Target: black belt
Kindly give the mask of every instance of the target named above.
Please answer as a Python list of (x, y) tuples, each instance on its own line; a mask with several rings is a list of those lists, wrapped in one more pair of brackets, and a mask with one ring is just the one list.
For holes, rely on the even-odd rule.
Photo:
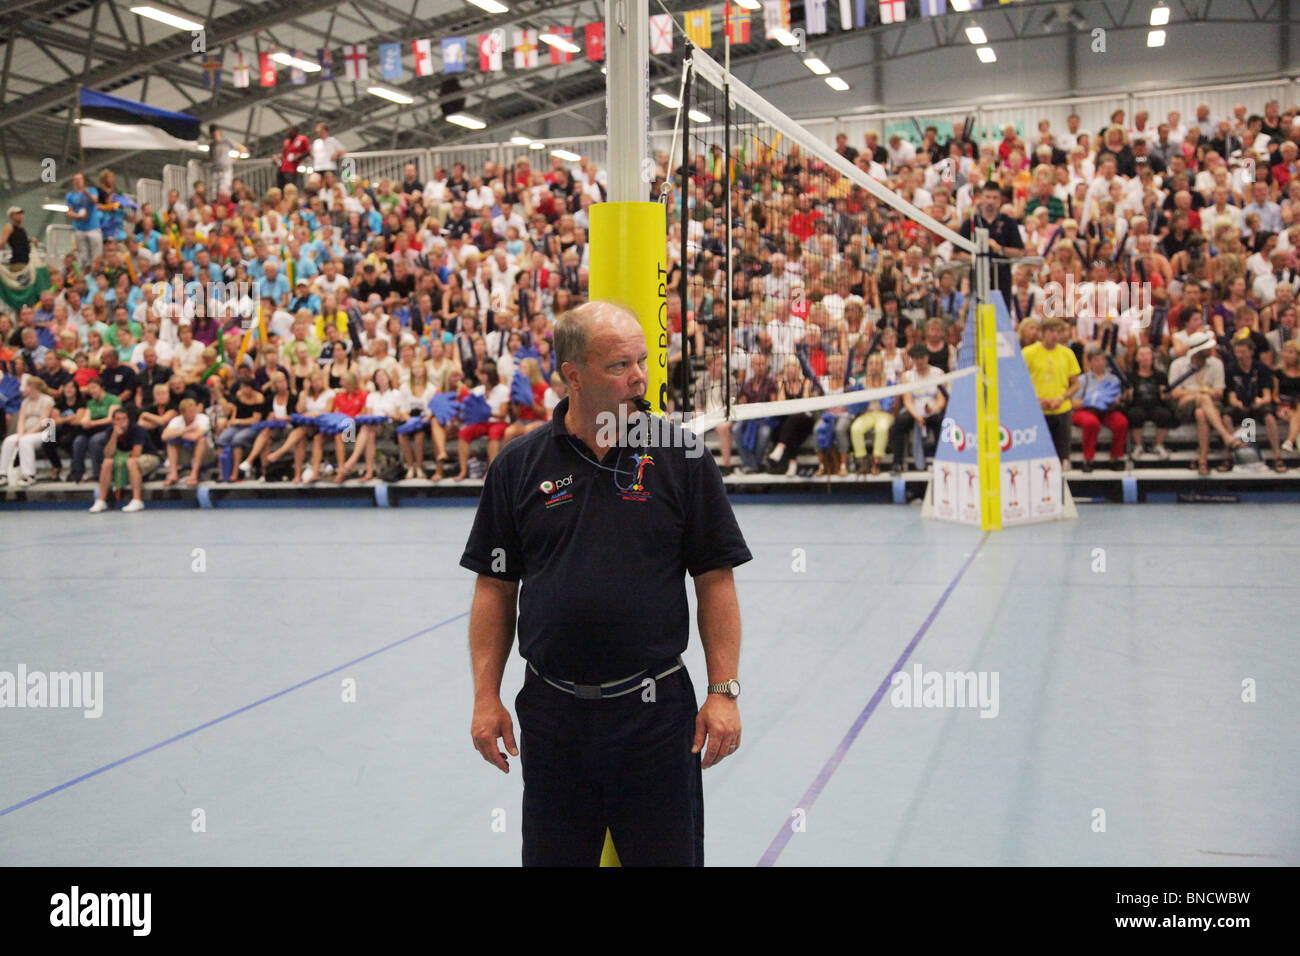
[[(580, 699), (607, 699), (624, 695), (638, 689), (647, 675), (659, 668), (653, 667), (644, 669), (629, 677), (598, 684), (583, 684), (551, 678), (541, 674), (532, 663), (528, 662), (529, 669), (550, 685), (562, 691), (574, 695)], [(672, 662), (664, 662), (665, 669), (653, 676), (653, 680), (659, 680), (683, 668), (684, 666), (680, 655)]]

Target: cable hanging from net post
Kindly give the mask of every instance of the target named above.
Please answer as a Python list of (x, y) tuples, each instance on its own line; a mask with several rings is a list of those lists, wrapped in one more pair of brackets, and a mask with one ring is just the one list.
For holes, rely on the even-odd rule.
[[(689, 292), (689, 252), (690, 136), (691, 71), (687, 70), (684, 76), (680, 109), (683, 116), (684, 131), (682, 147), (682, 175), (680, 225), (680, 254), (681, 274), (679, 279), (681, 352), (680, 363), (681, 406), (679, 410), (682, 422), (689, 420), (690, 403), (689, 398), (689, 382), (690, 360), (688, 325), (690, 299)], [(690, 49), (689, 39), (686, 48)]]

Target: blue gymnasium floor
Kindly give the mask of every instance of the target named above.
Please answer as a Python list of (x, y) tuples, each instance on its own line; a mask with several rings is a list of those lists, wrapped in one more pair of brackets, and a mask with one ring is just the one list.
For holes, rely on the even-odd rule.
[[(1081, 505), (1080, 520), (995, 533), (921, 521), (917, 508), (739, 503), (736, 510), (756, 559), (736, 572), (744, 624), (741, 751), (706, 773), (706, 862), (711, 865), (945, 864), (1294, 865), (1300, 862), (1300, 668), (1294, 612), (1300, 551), (1290, 505)], [(486, 765), (469, 743), (471, 700), (466, 633), (473, 576), (456, 565), (473, 513), (472, 508), (150, 511), (141, 514), (7, 513), (0, 524), (0, 671), (104, 671), (103, 716), (86, 720), (78, 710), (0, 710), (0, 863), (25, 865), (434, 864), (518, 866), (521, 778), (516, 760), (508, 777)], [(984, 720), (974, 708), (904, 708), (891, 705), (888, 674), (923, 670), (998, 672), (998, 716)], [(512, 713), (524, 666), (513, 652), (502, 695)], [(687, 658), (698, 693), (704, 684), (703, 653), (694, 632)], [(356, 680), (356, 703), (342, 702), (342, 679)], [(792, 571), (792, 549), (805, 549), (807, 571)], [(192, 571), (193, 548), (206, 549), (206, 571)], [(1257, 702), (1242, 702), (1244, 679), (1255, 679)], [(1106, 572), (1094, 572), (1094, 548), (1105, 548)], [(207, 832), (192, 832), (194, 810), (204, 811)], [(805, 811), (801, 833), (789, 827), (795, 807)], [(492, 830), (495, 809), (504, 810), (505, 833)]]

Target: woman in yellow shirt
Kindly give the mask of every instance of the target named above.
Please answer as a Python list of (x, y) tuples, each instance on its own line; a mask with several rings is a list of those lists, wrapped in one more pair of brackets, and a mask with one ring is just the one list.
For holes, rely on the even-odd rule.
[(1063, 470), (1070, 470), (1070, 447), (1072, 431), (1072, 405), (1070, 400), (1079, 390), (1082, 370), (1072, 349), (1058, 343), (1067, 326), (1063, 320), (1053, 317), (1042, 322), (1040, 341), (1028, 345), (1022, 353)]

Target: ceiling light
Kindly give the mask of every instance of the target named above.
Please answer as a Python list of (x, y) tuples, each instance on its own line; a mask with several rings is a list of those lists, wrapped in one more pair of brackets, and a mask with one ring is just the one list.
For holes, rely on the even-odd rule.
[(68, 205), (57, 203), (44, 203), (41, 208), (44, 210), (55, 212), (68, 212)]
[(540, 41), (570, 53), (575, 53), (580, 52), (581, 48), (560, 34), (544, 33), (539, 36)]
[(409, 105), (414, 103), (414, 98), (400, 92), (381, 87), (375, 86), (368, 88), (367, 92), (371, 94), (385, 99), (398, 104)]
[(768, 38), (776, 40), (783, 45), (790, 47), (797, 45), (798, 39), (789, 31), (782, 28), (776, 28), (768, 32)]
[(971, 8), (970, 0), (950, 0), (950, 5), (955, 12), (968, 12)]
[(445, 117), (448, 122), (470, 129), (478, 130), (485, 128), (487, 124), (483, 121), (469, 115), (457, 113), (458, 114), (451, 114)]
[(977, 48), (977, 54), (981, 62), (986, 63), (991, 63), (996, 62), (997, 57), (995, 52), (991, 46), (983, 46)]
[(568, 162), (576, 162), (580, 160), (582, 156), (563, 149), (555, 149), (551, 151), (551, 155)]
[(1150, 26), (1164, 26), (1169, 22), (1170, 14), (1170, 8), (1161, 4), (1152, 9), (1150, 15)]
[(498, 14), (508, 12), (509, 8), (505, 5), (494, 0), (467, 0), (472, 4), (489, 13), (494, 14)]
[(139, 16), (153, 20), (183, 31), (198, 31), (204, 29), (204, 23), (195, 20), (185, 15), (154, 5), (138, 5), (130, 8), (131, 12)]
[(301, 58), (295, 57), (285, 52), (280, 51), (271, 55), (272, 60), (283, 65), (306, 72), (318, 72), (322, 69), (319, 64)]
[(511, 138), (511, 143), (520, 146), (527, 146), (533, 141), (528, 137), (521, 135), (523, 134), (516, 133)]
[(846, 91), (851, 88), (844, 80), (837, 76), (829, 76), (824, 79), (828, 86), (837, 91)]
[(669, 109), (677, 109), (681, 106), (681, 102), (667, 93), (661, 92), (655, 94), (651, 97), (653, 101)]
[(687, 114), (691, 120), (698, 123), (708, 123), (712, 121), (710, 116), (697, 109), (690, 109)]
[(738, 5), (748, 10), (757, 10), (761, 8), (761, 3), (757, 0), (737, 0)]
[(816, 57), (808, 57), (803, 62), (813, 73), (819, 76), (825, 76), (831, 72), (829, 68), (823, 61)]
[(987, 43), (987, 38), (983, 30), (978, 26), (972, 26), (965, 29), (966, 35), (970, 43), (976, 45), (983, 45)]
[(1148, 33), (1147, 42), (1147, 46), (1151, 48), (1158, 47), (1162, 47), (1165, 43), (1166, 35), (1166, 31), (1162, 30), (1153, 30)]
[(541, 150), (545, 148), (545, 144), (539, 141), (534, 141), (529, 144), (529, 150)]

